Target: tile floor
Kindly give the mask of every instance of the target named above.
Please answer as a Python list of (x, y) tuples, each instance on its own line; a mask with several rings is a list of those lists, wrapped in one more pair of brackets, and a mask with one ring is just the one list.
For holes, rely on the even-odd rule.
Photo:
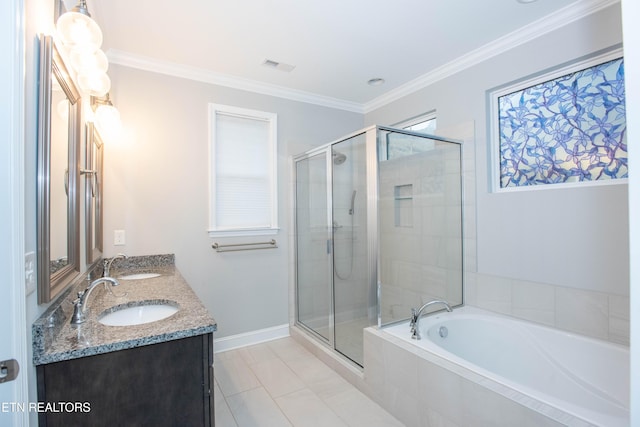
[[(352, 360), (360, 364), (363, 364), (363, 329), (372, 325), (367, 317), (361, 317), (338, 323), (336, 323), (334, 331), (336, 347), (340, 352)], [(328, 327), (314, 328), (317, 333), (324, 337), (329, 337)]]
[(308, 427), (402, 427), (401, 423), (336, 373), (293, 339), (290, 337), (216, 354), (214, 362), (215, 382), (215, 427), (278, 427), (283, 426)]

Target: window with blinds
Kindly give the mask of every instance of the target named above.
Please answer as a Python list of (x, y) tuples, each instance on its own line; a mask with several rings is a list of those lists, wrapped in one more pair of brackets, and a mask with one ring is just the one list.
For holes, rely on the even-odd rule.
[(210, 143), (210, 219), (209, 232), (210, 236), (229, 236), (271, 234), (277, 233), (277, 114), (216, 104), (209, 104)]

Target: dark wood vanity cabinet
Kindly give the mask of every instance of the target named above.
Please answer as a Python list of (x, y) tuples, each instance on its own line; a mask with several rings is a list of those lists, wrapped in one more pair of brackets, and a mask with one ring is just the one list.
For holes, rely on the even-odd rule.
[(73, 426), (214, 426), (213, 373), (213, 337), (210, 333), (202, 335), (53, 363), (37, 366), (38, 402), (50, 403), (48, 411), (38, 413), (40, 427)]

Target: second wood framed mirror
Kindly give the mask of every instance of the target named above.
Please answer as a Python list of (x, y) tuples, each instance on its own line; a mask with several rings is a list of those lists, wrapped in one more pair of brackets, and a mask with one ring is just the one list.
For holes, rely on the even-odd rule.
[(37, 188), (37, 251), (38, 300), (40, 304), (49, 302), (72, 282), (80, 270), (79, 206), (78, 199), (79, 163), (81, 107), (80, 94), (51, 35), (40, 35), (40, 72), (38, 139)]
[(80, 172), (86, 177), (85, 186), (85, 223), (86, 261), (88, 265), (92, 265), (102, 257), (103, 249), (103, 197), (103, 153), (104, 143), (99, 133), (93, 123), (87, 123), (86, 128), (86, 148), (85, 169)]

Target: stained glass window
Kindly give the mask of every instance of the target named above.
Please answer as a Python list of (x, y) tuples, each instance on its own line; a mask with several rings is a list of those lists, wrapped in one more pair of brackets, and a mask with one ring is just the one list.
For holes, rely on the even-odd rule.
[(624, 70), (623, 58), (618, 58), (553, 79), (502, 95), (497, 97), (500, 162), (500, 188), (516, 187), (586, 181), (609, 180), (628, 178), (625, 105)]

